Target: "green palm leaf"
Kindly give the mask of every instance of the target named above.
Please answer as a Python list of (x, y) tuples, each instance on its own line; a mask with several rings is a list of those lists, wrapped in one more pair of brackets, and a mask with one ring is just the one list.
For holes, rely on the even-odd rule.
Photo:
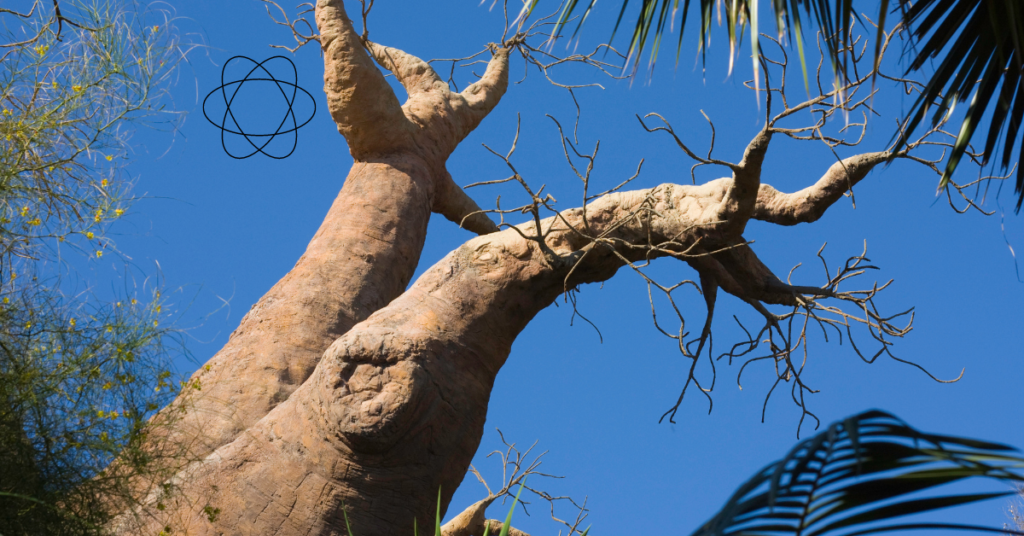
[(738, 489), (719, 512), (693, 535), (765, 536), (841, 534), (845, 536), (919, 528), (1014, 532), (971, 525), (935, 523), (893, 524), (888, 522), (897, 518), (1014, 494), (1013, 490), (961, 495), (908, 496), (972, 477), (983, 477), (1005, 482), (1024, 482), (1016, 469), (1024, 466), (1024, 459), (1012, 448), (1001, 444), (918, 432), (887, 412), (872, 410), (833, 424), (824, 431), (798, 444), (784, 458), (765, 467)]
[[(945, 186), (965, 152), (983, 117), (990, 107), (994, 107), (985, 142), (985, 163), (991, 157), (999, 139), (1005, 132), (1006, 140), (1001, 150), (1000, 164), (1004, 170), (1010, 166), (1014, 141), (1021, 130), (1021, 115), (1024, 111), (1024, 86), (1021, 79), (1024, 26), (1024, 7), (1019, 2), (1000, 0), (920, 0), (912, 4), (907, 0), (899, 0), (904, 8), (904, 18), (920, 45), (908, 71), (918, 71), (931, 60), (942, 58), (938, 67), (909, 113), (908, 132), (912, 132), (933, 108), (932, 124), (958, 102), (972, 100), (940, 182), (940, 188)], [(1015, 190), (1018, 194), (1017, 211), (1024, 200), (1024, 171), (1018, 166)]]

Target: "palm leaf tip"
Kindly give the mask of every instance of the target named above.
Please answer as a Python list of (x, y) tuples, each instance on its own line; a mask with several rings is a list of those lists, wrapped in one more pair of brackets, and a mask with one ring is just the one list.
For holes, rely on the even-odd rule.
[[(832, 424), (824, 431), (799, 443), (783, 458), (765, 467), (740, 487), (717, 514), (695, 532), (695, 536), (731, 534), (757, 534), (821, 536), (843, 529), (844, 536), (910, 529), (912, 525), (894, 523), (902, 517), (1014, 494), (1007, 490), (961, 495), (944, 493), (922, 498), (920, 493), (974, 477), (980, 477), (1005, 483), (1021, 483), (1024, 479), (1019, 472), (1024, 460), (1015, 449), (1002, 444), (920, 432), (888, 413), (872, 410)], [(943, 523), (919, 524), (923, 528), (961, 529), (1002, 532), (1003, 529)]]
[[(919, 71), (936, 59), (940, 60), (923, 91), (907, 115), (908, 122), (907, 137), (920, 123), (926, 110), (935, 105), (936, 109), (931, 121), (933, 126), (943, 120), (943, 115), (957, 103), (971, 100), (971, 104), (963, 120), (939, 184), (940, 189), (946, 187), (975, 136), (986, 130), (983, 163), (997, 155), (1003, 170), (1010, 168), (1015, 148), (1019, 159), (1024, 145), (1016, 146), (1015, 142), (1022, 129), (1021, 117), (1024, 112), (1024, 81), (1022, 77), (1024, 50), (1024, 8), (1016, 1), (965, 0), (899, 0), (904, 22), (909, 27), (916, 42), (916, 54), (906, 72)], [(1018, 213), (1024, 200), (1024, 172), (1018, 166), (1015, 187)], [(998, 142), (1000, 138), (1006, 139), (1002, 147)], [(983, 117), (989, 120), (986, 128), (983, 122)]]

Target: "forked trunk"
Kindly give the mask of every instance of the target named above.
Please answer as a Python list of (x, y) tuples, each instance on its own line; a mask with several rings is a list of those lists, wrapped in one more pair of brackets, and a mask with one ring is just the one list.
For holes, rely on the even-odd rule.
[(173, 413), (173, 427), (154, 427), (155, 440), (177, 444), (195, 441), (190, 454), (202, 457), (235, 438), (287, 398), (309, 377), (326, 348), (338, 337), (401, 294), (414, 273), (425, 238), (433, 196), (433, 182), (423, 160), (398, 156), (371, 163), (355, 162), (327, 216), (296, 266), (253, 306), (220, 352), (193, 376), (202, 389), (189, 395), (185, 413), (176, 412), (177, 404), (163, 411)]
[[(332, 114), (356, 161), (325, 221), (297, 265), (245, 317), (225, 348), (195, 375), (203, 389), (182, 424), (151, 436), (154, 442), (200, 440), (197, 453), (204, 457), (174, 478), (175, 494), (152, 493), (138, 510), (121, 516), (114, 527), (122, 534), (154, 534), (166, 528), (190, 534), (316, 535), (347, 534), (345, 511), (355, 536), (409, 535), (415, 521), (424, 531), (433, 525), (439, 489), (444, 513), (480, 442), (492, 385), (518, 334), (537, 313), (564, 292), (584, 283), (606, 280), (627, 263), (672, 255), (698, 271), (709, 310), (701, 341), (708, 336), (717, 288), (742, 298), (775, 322), (760, 302), (792, 305), (809, 303), (797, 294), (837, 298), (834, 289), (788, 286), (759, 261), (741, 235), (749, 218), (787, 224), (814, 220), (874, 166), (905, 154), (873, 153), (848, 159), (834, 166), (817, 184), (795, 194), (783, 194), (760, 182), (761, 165), (774, 130), (768, 125), (751, 141), (741, 163), (729, 164), (733, 176), (697, 186), (663, 185), (644, 191), (610, 193), (541, 222), (537, 206), (544, 202), (533, 195), (534, 221), (503, 232), (476, 237), (442, 259), (403, 293), (418, 263), (431, 210), (481, 235), (498, 230), (445, 171), (447, 157), (499, 101), (507, 86), (508, 56), (519, 36), (492, 48), (493, 56), (481, 80), (456, 94), (422, 59), (359, 38), (340, 0), (318, 0), (316, 14), (325, 64), (325, 93)], [(401, 107), (374, 61), (393, 73), (410, 95)], [(451, 536), (476, 533), (484, 525), (446, 528)]]

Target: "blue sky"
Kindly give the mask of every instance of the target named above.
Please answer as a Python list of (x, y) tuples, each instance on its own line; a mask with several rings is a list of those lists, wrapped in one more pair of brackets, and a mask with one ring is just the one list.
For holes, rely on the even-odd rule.
[[(736, 486), (764, 465), (782, 456), (796, 440), (799, 411), (781, 390), (768, 402), (764, 425), (760, 413), (773, 376), (767, 365), (752, 365), (745, 373), (742, 391), (735, 386), (738, 364), (719, 366), (712, 413), (699, 393), (688, 394), (674, 425), (657, 421), (679, 394), (688, 364), (652, 324), (642, 279), (623, 269), (611, 282), (581, 288), (578, 309), (600, 328), (604, 343), (586, 322), (570, 326), (571, 308), (564, 304), (544, 310), (519, 338), (492, 394), (485, 434), (475, 464), (494, 485), (501, 476), (496, 462), (483, 456), (501, 446), (495, 427), (520, 445), (549, 451), (543, 469), (567, 477), (546, 486), (553, 493), (587, 499), (595, 534), (692, 531), (717, 510)], [(848, 346), (814, 340), (805, 380), (819, 390), (808, 403), (824, 424), (870, 408), (889, 410), (921, 429), (1024, 445), (1024, 427), (1019, 425), (1020, 384), (1024, 380), (1019, 309), (1024, 294), (998, 216), (958, 215), (934, 195), (937, 177), (922, 166), (898, 163), (875, 171), (856, 188), (856, 210), (847, 199), (836, 204), (818, 223), (786, 228), (751, 222), (745, 235), (762, 260), (782, 277), (798, 262), (794, 283), (821, 285), (824, 277), (815, 254), (823, 244), (832, 269), (867, 244), (869, 258), (880, 268), (864, 282), (896, 280), (878, 302), (892, 312), (915, 306), (915, 329), (894, 347), (897, 356), (918, 362), (943, 379), (966, 373), (958, 384), (938, 384), (917, 370), (884, 357), (868, 366)], [(185, 372), (214, 355), (251, 305), (295, 264), (341, 186), (352, 160), (326, 109), (322, 91), (322, 63), (315, 43), (293, 55), (301, 85), (316, 99), (317, 115), (300, 131), (296, 153), (281, 162), (258, 155), (240, 162), (223, 154), (219, 132), (202, 117), (202, 98), (219, 84), (221, 66), (230, 56), (245, 55), (261, 61), (276, 53), (267, 44), (293, 44), (287, 31), (271, 22), (261, 2), (173, 0), (179, 29), (206, 47), (192, 53), (173, 92), (176, 108), (190, 113), (180, 133), (138, 132), (130, 171), (137, 179), (136, 193), (146, 195), (110, 233), (137, 273), (160, 274), (166, 287), (173, 288), (180, 325), (189, 328), (189, 347), (197, 362), (180, 361)], [(710, 131), (699, 110), (708, 114), (717, 129), (715, 156), (735, 162), (761, 125), (762, 109), (743, 83), (752, 73), (745, 46), (730, 77), (724, 29), (716, 27), (705, 73), (696, 62), (695, 32), (687, 38), (678, 68), (673, 66), (674, 50), (666, 50), (650, 79), (610, 80), (579, 69), (564, 72), (564, 81), (605, 85), (576, 91), (583, 112), (579, 134), (583, 149), (601, 140), (593, 188), (611, 187), (632, 174), (641, 158), (646, 159), (635, 188), (689, 182), (690, 162), (666, 134), (645, 134), (633, 115), (658, 112), (670, 120), (682, 138), (699, 152), (706, 151)], [(566, 164), (549, 113), (567, 126), (576, 113), (568, 93), (548, 84), (535, 71), (508, 92), (499, 106), (450, 158), (449, 169), (458, 185), (506, 177), (505, 165), (480, 145), (507, 151), (520, 116), (523, 130), (514, 162), (531, 184), (546, 184), (563, 209), (580, 205), (580, 184)], [(502, 14), (472, 0), (446, 3), (378, 0), (370, 18), (370, 38), (428, 59), (468, 56), (501, 36)], [(762, 180), (788, 192), (815, 182), (835, 159), (821, 143), (777, 140), (769, 151)], [(882, 150), (891, 136), (897, 115), (911, 104), (898, 89), (880, 81), (875, 104), (881, 116), (871, 119), (861, 151)], [(421, 260), (420, 273), (472, 235), (435, 216)], [(735, 298), (721, 297), (714, 326), (718, 352), (740, 336), (731, 315), (755, 326), (758, 314)], [(272, 93), (246, 95), (250, 124), (276, 123), (285, 110)], [(618, 2), (599, 6), (577, 49), (587, 51), (610, 33)], [(1006, 503), (995, 501), (962, 509), (947, 518), (998, 526), (1004, 522)], [(517, 513), (516, 526), (535, 535), (556, 533), (543, 505), (535, 505), (529, 518)], [(696, 274), (680, 263), (662, 260), (651, 271), (665, 281), (695, 278)], [(450, 515), (482, 497), (484, 489), (470, 477), (455, 496)], [(703, 322), (704, 304), (694, 291), (679, 298), (691, 326)], [(1009, 212), (1005, 218), (1006, 238), (1020, 251), (1024, 246), (1021, 218)], [(481, 205), (492, 206), (496, 194), (511, 205), (517, 190), (469, 190)], [(106, 257), (91, 266), (101, 278), (123, 273), (124, 262)], [(699, 182), (727, 175), (724, 169), (700, 168)], [(793, 71), (791, 100), (806, 95)], [(460, 88), (472, 80), (471, 67), (455, 74)], [(1009, 185), (1003, 189), (1002, 206), (1013, 206)], [(523, 72), (522, 59), (513, 59), (514, 80)]]

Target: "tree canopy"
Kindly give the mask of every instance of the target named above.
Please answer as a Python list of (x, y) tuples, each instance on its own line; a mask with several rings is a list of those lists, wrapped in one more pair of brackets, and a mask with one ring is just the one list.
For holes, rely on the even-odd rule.
[[(0, 513), (0, 534), (97, 534), (109, 519), (111, 507), (124, 508), (139, 498), (133, 482), (140, 475), (172, 475), (185, 452), (171, 449), (144, 454), (139, 450), (148, 417), (179, 394), (170, 354), (176, 346), (158, 286), (150, 283), (111, 294), (96, 292), (86, 267), (91, 262), (123, 256), (107, 231), (131, 208), (133, 179), (128, 171), (133, 127), (157, 121), (173, 126), (173, 116), (165, 108), (170, 77), (182, 54), (179, 36), (165, 13), (127, 2), (29, 2), (22, 11), (0, 7), (0, 193)], [(125, 461), (117, 468), (109, 466), (116, 456)]]

